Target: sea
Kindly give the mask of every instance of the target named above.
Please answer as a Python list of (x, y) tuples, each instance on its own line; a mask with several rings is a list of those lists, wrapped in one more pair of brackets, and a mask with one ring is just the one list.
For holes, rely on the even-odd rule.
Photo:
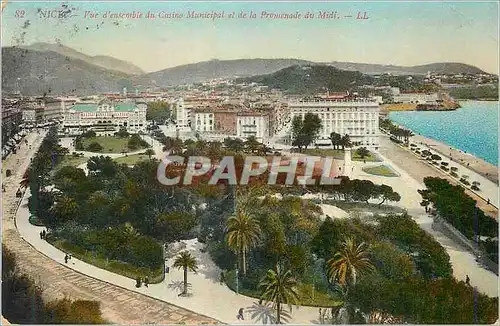
[(439, 141), (457, 149), (464, 151), (495, 165), (498, 166), (498, 148), (499, 128), (498, 124), (499, 114), (499, 102), (495, 101), (460, 101), (461, 108), (454, 111), (399, 111), (390, 113), (389, 118), (396, 123), (410, 129), (415, 133)]

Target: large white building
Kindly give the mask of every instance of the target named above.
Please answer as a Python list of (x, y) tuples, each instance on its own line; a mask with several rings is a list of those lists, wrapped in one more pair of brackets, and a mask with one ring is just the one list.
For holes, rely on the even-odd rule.
[(431, 93), (411, 92), (400, 92), (402, 93), (393, 96), (393, 103), (418, 104), (436, 104), (440, 98), (438, 93)]
[(241, 112), (237, 114), (236, 136), (243, 139), (246, 139), (250, 136), (255, 136), (258, 141), (262, 142), (266, 141), (269, 137), (269, 115), (255, 112)]
[(312, 113), (318, 115), (322, 122), (322, 128), (315, 144), (322, 145), (331, 145), (330, 134), (333, 132), (343, 135), (348, 134), (354, 147), (366, 147), (372, 149), (378, 149), (379, 145), (378, 135), (379, 131), (379, 104), (375, 99), (369, 98), (321, 98), (307, 99), (289, 102), (290, 115), (292, 119), (296, 116), (304, 117), (306, 113)]
[(172, 105), (173, 105), (173, 109), (175, 109), (175, 114), (176, 126), (179, 131), (191, 131), (191, 126), (192, 122), (191, 120), (192, 108), (187, 106), (183, 98), (179, 98), (179, 99), (175, 101)]
[(112, 135), (122, 127), (126, 128), (129, 133), (137, 133), (146, 130), (146, 117), (147, 105), (142, 103), (114, 103), (106, 99), (98, 103), (79, 103), (67, 108), (64, 115), (63, 122), (63, 128), (65, 133), (70, 134), (78, 134), (84, 130), (93, 130), (99, 135)]

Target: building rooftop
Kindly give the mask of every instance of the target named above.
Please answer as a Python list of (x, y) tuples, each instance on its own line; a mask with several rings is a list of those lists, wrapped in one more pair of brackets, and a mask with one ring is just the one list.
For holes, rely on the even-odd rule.
[[(98, 104), (93, 103), (89, 103), (83, 104), (79, 103), (81, 104), (75, 104), (68, 109), (73, 110), (80, 112), (92, 112), (97, 111), (98, 105)], [(113, 106), (114, 107), (114, 111), (123, 112), (127, 112), (134, 111), (136, 107), (135, 106), (134, 104), (125, 103), (121, 103)]]

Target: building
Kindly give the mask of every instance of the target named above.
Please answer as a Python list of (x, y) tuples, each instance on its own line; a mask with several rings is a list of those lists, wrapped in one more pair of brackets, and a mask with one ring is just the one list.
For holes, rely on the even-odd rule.
[(236, 135), (237, 112), (233, 110), (215, 110), (214, 113), (215, 131), (220, 134)]
[(202, 132), (211, 132), (215, 131), (215, 125), (214, 114), (212, 110), (202, 109), (195, 109), (194, 112), (194, 123), (193, 128), (195, 131)]
[(400, 92), (402, 93), (393, 96), (393, 103), (418, 104), (437, 104), (440, 99), (438, 93), (413, 92)]
[(192, 107), (188, 107), (185, 102), (183, 98), (179, 98), (179, 99), (175, 101), (172, 105), (173, 105), (173, 110), (171, 111), (175, 112), (176, 126), (179, 131), (191, 131), (191, 117)]
[(22, 111), (20, 110), (19, 103), (15, 101), (9, 101), (5, 99), (2, 102), (1, 111), (2, 109), (2, 145), (6, 144), (11, 139), (20, 131), (20, 126), (22, 122)]
[(331, 146), (330, 135), (333, 132), (343, 135), (348, 134), (354, 147), (366, 147), (372, 149), (378, 149), (379, 145), (378, 135), (379, 131), (379, 105), (377, 101), (371, 98), (362, 98), (346, 96), (342, 97), (334, 96), (336, 97), (320, 97), (289, 102), (290, 115), (292, 119), (296, 116), (304, 117), (305, 113), (312, 113), (318, 115), (322, 122), (322, 128), (316, 141), (316, 145)]
[(264, 113), (254, 112), (239, 112), (237, 115), (236, 133), (236, 137), (246, 139), (251, 136), (256, 137), (258, 141), (262, 142), (266, 141), (269, 137), (269, 115)]
[(117, 103), (111, 102), (107, 98), (97, 103), (77, 103), (67, 109), (64, 115), (63, 122), (63, 128), (65, 133), (71, 135), (80, 133), (84, 130), (93, 130), (99, 135), (112, 135), (122, 127), (126, 128), (128, 132), (133, 133), (145, 132), (146, 128), (146, 114), (147, 108), (146, 104), (140, 103), (125, 103), (121, 102)]

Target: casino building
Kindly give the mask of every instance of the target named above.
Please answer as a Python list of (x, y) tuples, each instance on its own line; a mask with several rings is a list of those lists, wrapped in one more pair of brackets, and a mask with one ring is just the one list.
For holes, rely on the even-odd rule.
[(67, 108), (64, 114), (63, 121), (63, 129), (65, 134), (70, 135), (77, 135), (81, 133), (85, 130), (93, 130), (99, 135), (112, 135), (122, 127), (125, 127), (129, 133), (138, 133), (146, 130), (146, 117), (147, 105), (143, 103), (127, 102), (122, 102), (116, 103), (105, 99), (97, 103), (77, 103)]

